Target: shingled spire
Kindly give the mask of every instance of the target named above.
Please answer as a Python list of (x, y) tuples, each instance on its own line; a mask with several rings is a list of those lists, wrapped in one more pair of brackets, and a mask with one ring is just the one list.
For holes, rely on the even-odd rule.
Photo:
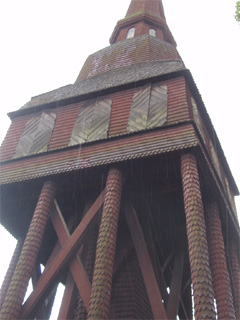
[[(78, 76), (76, 83), (99, 75), (105, 74), (108, 80), (110, 76), (109, 72), (113, 72), (122, 71), (124, 67), (128, 67), (124, 72), (124, 79), (126, 79), (126, 72), (130, 72), (129, 67), (134, 68), (138, 70), (143, 70), (143, 65), (148, 68), (146, 64), (153, 63), (158, 63), (158, 67), (168, 64), (175, 64), (168, 67), (168, 71), (175, 71), (185, 67), (176, 49), (176, 43), (167, 25), (161, 0), (132, 0), (126, 15), (124, 19), (118, 21), (110, 39), (110, 46), (95, 53), (89, 56)], [(118, 85), (120, 77), (115, 74), (113, 79), (118, 79)], [(132, 70), (131, 73), (136, 74), (136, 71)], [(146, 76), (147, 72), (145, 69), (144, 73)]]
[(128, 9), (126, 16), (126, 18), (141, 13), (148, 13), (155, 16), (163, 18), (165, 21), (165, 16), (163, 7), (162, 2), (161, 0), (132, 0)]

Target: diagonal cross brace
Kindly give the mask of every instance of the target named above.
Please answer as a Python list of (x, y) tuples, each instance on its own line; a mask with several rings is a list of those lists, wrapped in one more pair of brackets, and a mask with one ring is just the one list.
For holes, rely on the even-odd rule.
[(125, 212), (130, 231), (139, 262), (147, 292), (152, 310), (153, 315), (154, 319), (163, 319), (167, 320), (167, 318), (161, 295), (155, 275), (148, 250), (141, 227), (137, 216), (136, 212), (132, 206), (127, 206)]
[[(91, 285), (87, 275), (80, 259), (77, 254), (70, 263), (69, 267), (77, 287), (80, 295), (82, 298), (85, 307), (88, 313), (89, 308), (89, 304), (91, 293)], [(55, 207), (51, 215), (51, 219), (61, 245), (63, 247), (65, 243), (69, 240), (70, 236), (68, 229), (63, 217), (60, 209), (56, 200), (54, 200)]]
[(63, 296), (61, 305), (58, 316), (58, 319), (70, 319), (70, 313), (74, 313), (72, 311), (73, 304), (75, 293), (75, 286), (74, 281), (70, 272), (69, 272), (67, 277), (64, 294)]
[(97, 214), (103, 203), (105, 194), (105, 189), (104, 189), (89, 210), (71, 236), (64, 245), (48, 268), (45, 269), (36, 286), (34, 290), (24, 304), (23, 304), (20, 318), (23, 319), (28, 318), (34, 313), (35, 309), (38, 305), (45, 297), (52, 285), (56, 280), (59, 276), (63, 268), (67, 266), (70, 261), (77, 252), (80, 246), (83, 242), (84, 236), (89, 228), (91, 224), (97, 218)]

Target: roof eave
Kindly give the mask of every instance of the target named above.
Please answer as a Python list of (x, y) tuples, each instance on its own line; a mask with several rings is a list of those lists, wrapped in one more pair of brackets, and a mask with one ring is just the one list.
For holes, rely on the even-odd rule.
[(30, 114), (42, 111), (44, 109), (48, 109), (55, 108), (82, 101), (84, 100), (91, 99), (100, 95), (104, 95), (126, 89), (127, 88), (131, 88), (136, 86), (140, 86), (151, 81), (160, 81), (165, 79), (174, 78), (179, 76), (181, 71), (175, 71), (159, 75), (152, 77), (152, 76), (142, 79), (135, 81), (130, 82), (98, 90), (87, 93), (74, 96), (65, 99), (61, 99), (47, 103), (40, 104), (26, 108), (19, 109), (15, 111), (10, 112), (7, 114), (12, 121), (16, 117)]

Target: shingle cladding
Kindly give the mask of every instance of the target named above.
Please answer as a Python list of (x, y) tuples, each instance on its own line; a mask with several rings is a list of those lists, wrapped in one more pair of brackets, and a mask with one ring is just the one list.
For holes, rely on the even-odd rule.
[(127, 12), (126, 17), (130, 17), (134, 15), (139, 12), (146, 12), (155, 16), (160, 19), (164, 19), (165, 21), (165, 17), (163, 7), (161, 2), (160, 1), (150, 0), (147, 1), (143, 0), (133, 0), (131, 2)]
[(32, 157), (27, 157), (21, 158), (7, 162), (1, 164), (0, 180), (0, 184), (6, 184), (18, 181), (28, 180), (51, 175), (83, 169), (106, 164), (118, 162), (150, 156), (197, 146), (198, 142), (194, 128), (191, 124), (187, 124), (176, 127), (168, 127), (150, 132), (148, 131), (124, 136), (119, 139), (109, 139), (102, 143), (98, 142), (82, 145), (79, 147), (73, 147), (58, 151), (45, 153)]
[(114, 44), (89, 56), (80, 72), (76, 82), (78, 82), (97, 75), (103, 73), (125, 67), (135, 65), (141, 63), (161, 61), (180, 61), (180, 58), (175, 46), (169, 43), (158, 38), (155, 38), (148, 35), (143, 35), (138, 37), (121, 41)]
[[(55, 116), (54, 128), (51, 129), (51, 139), (45, 143), (43, 152), (47, 152), (59, 149), (63, 149), (73, 145), (87, 143), (94, 141), (107, 139), (113, 137), (129, 134), (134, 131), (153, 129), (156, 127), (174, 124), (189, 120), (189, 113), (186, 92), (186, 84), (183, 76), (175, 79), (159, 82), (152, 84), (148, 84), (147, 101), (143, 100), (140, 105), (136, 105), (135, 97), (138, 92), (144, 90), (145, 86), (138, 87), (110, 94), (94, 99), (84, 101), (53, 109)], [(1, 148), (1, 161), (11, 160), (16, 152), (17, 145), (24, 145), (21, 141), (23, 138), (27, 141), (35, 141), (33, 136), (26, 137), (26, 128), (29, 123), (38, 121), (39, 117), (49, 111), (46, 110), (41, 113), (33, 114), (23, 117), (18, 117), (13, 119), (12, 128), (16, 127), (16, 134), (13, 139), (13, 129), (10, 130), (5, 139)], [(129, 130), (131, 111), (134, 105), (138, 108), (141, 116), (142, 105), (146, 109), (151, 119), (146, 123), (147, 127), (139, 127), (135, 130)], [(153, 94), (158, 87), (167, 94), (164, 99), (163, 104), (164, 110), (163, 114), (155, 111), (161, 108), (161, 103), (157, 101), (163, 97)], [(24, 154), (18, 154), (18, 156), (25, 156), (35, 152), (27, 152)], [(43, 135), (49, 137), (46, 130), (44, 129)], [(139, 122), (140, 118), (134, 120)], [(28, 146), (34, 149), (34, 146)]]
[(180, 60), (165, 60), (167, 61), (145, 62), (113, 70), (93, 76), (93, 77), (83, 80), (72, 85), (68, 85), (63, 87), (34, 97), (19, 110), (22, 110), (45, 105), (52, 103), (55, 103), (76, 97), (94, 93), (112, 88), (155, 77), (172, 73), (186, 69)]
[[(104, 130), (104, 135), (99, 137), (97, 131), (93, 140), (99, 140), (99, 144), (105, 144), (107, 139), (128, 134), (131, 135), (132, 130), (127, 131), (131, 107), (137, 88), (143, 84), (161, 82), (161, 85), (167, 85), (168, 96), (167, 107), (167, 122), (164, 117), (163, 126), (175, 125), (191, 120), (190, 105), (186, 88), (186, 78), (193, 82), (191, 75), (185, 67), (176, 49), (176, 45), (148, 35), (148, 33), (131, 39), (120, 41), (89, 56), (84, 65), (75, 83), (34, 97), (19, 110), (10, 114), (13, 122), (1, 147), (1, 161), (4, 162), (13, 159), (20, 138), (23, 133), (27, 121), (31, 121), (33, 116), (47, 109), (53, 109), (57, 112), (56, 119), (50, 140), (41, 151), (49, 153), (53, 151), (70, 147), (75, 143), (82, 143), (79, 141), (72, 143), (71, 139), (78, 114), (85, 104), (96, 98), (112, 99), (111, 112), (107, 126)], [(211, 125), (208, 115), (207, 120)], [(203, 105), (203, 111), (207, 113)]]

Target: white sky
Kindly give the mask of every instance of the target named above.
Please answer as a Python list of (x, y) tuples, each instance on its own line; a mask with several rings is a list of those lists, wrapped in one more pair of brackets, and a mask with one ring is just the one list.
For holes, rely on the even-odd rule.
[[(84, 62), (88, 55), (109, 45), (109, 39), (117, 21), (125, 16), (130, 0), (90, 0), (86, 1), (76, 0), (1, 0), (0, 5), (0, 30), (1, 35), (0, 68), (0, 117), (1, 121), (0, 132), (0, 142), (3, 139), (10, 123), (6, 113), (18, 109), (28, 101), (31, 97), (74, 82)], [(204, 0), (200, 1), (192, 0), (163, 0), (168, 25), (178, 45), (178, 50), (187, 67), (191, 71), (216, 130), (236, 182), (240, 188), (239, 152), (240, 124), (240, 101), (239, 97), (240, 85), (240, 25), (234, 20), (235, 0)], [(0, 232), (1, 248), (0, 283), (1, 283), (15, 244), (1, 227)], [(237, 205), (240, 213), (240, 202), (238, 198)]]

